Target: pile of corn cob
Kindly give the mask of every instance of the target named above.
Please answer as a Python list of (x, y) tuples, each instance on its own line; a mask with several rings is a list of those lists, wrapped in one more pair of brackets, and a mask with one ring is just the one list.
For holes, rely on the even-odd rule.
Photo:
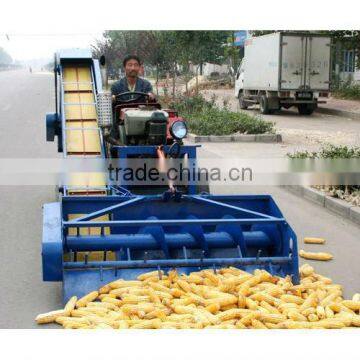
[(274, 276), (263, 270), (256, 270), (253, 274), (231, 267), (218, 270), (204, 270), (185, 275), (178, 274), (176, 270), (170, 270), (166, 276), (161, 270), (143, 274), (133, 281), (117, 280), (104, 286), (97, 291), (92, 292), (80, 299), (72, 297), (66, 305), (64, 309), (38, 315), (36, 319), (38, 324), (55, 322), (68, 329), (196, 329), (210, 328), (223, 329), (334, 329), (360, 326), (360, 294), (355, 294), (352, 300), (344, 300), (342, 296), (342, 287), (332, 283), (331, 279), (315, 273), (312, 267), (307, 264), (300, 267), (301, 281), (300, 285), (293, 285), (289, 277), (281, 278)]

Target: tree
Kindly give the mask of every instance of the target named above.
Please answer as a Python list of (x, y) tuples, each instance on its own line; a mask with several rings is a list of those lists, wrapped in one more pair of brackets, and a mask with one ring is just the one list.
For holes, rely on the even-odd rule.
[(93, 47), (93, 51), (96, 56), (105, 55), (107, 58), (107, 69), (114, 69), (122, 67), (122, 60), (126, 54), (136, 54), (143, 60), (146, 65), (149, 65), (156, 69), (156, 83), (158, 83), (159, 73), (164, 72), (171, 74), (172, 78), (173, 97), (175, 94), (175, 86), (177, 73), (180, 65), (187, 72), (190, 62), (196, 65), (198, 70), (202, 73), (202, 65), (206, 62), (216, 63), (221, 64), (225, 58), (225, 51), (227, 39), (232, 32), (226, 31), (107, 31), (103, 33), (104, 39), (96, 42)]
[(9, 54), (1, 47), (0, 48), (0, 65), (8, 65), (12, 63), (13, 61), (13, 60)]

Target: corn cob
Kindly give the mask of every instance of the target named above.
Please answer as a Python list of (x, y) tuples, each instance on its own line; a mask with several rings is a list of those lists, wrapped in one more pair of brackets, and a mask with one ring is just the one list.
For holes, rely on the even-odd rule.
[(304, 250), (300, 250), (299, 252), (299, 256), (304, 258), (307, 259), (314, 260), (327, 261), (333, 259), (333, 255), (329, 253), (321, 252), (305, 252)]
[(57, 310), (42, 314), (39, 314), (35, 319), (35, 321), (39, 324), (51, 323), (55, 321), (57, 317), (64, 316), (68, 316), (69, 314), (68, 312), (63, 309), (59, 310)]
[(155, 271), (140, 275), (135, 281), (117, 280), (79, 299), (72, 297), (62, 310), (39, 315), (36, 320), (39, 324), (53, 322), (60, 324), (66, 329), (197, 329), (205, 328), (216, 329), (336, 329), (360, 326), (360, 294), (355, 294), (351, 300), (344, 300), (342, 296), (342, 286), (332, 283), (331, 279), (315, 273), (314, 268), (307, 264), (300, 267), (301, 284), (293, 286), (290, 277), (282, 278), (275, 277), (263, 270), (256, 270), (251, 274), (235, 268), (219, 269), (216, 273), (211, 270), (204, 270), (181, 276), (174, 270), (167, 273)]
[(76, 306), (77, 308), (84, 307), (90, 302), (91, 302), (97, 298), (99, 294), (97, 291), (94, 291), (90, 293), (81, 298), (76, 302)]
[(325, 243), (325, 239), (321, 238), (311, 237), (305, 237), (304, 239), (304, 243), (309, 244), (323, 244)]

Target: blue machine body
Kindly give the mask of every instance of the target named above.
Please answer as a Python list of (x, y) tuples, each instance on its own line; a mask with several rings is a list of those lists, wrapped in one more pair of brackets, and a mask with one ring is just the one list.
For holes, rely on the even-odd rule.
[[(44, 204), (43, 209), (42, 267), (44, 281), (62, 281), (64, 303), (73, 295), (80, 297), (116, 279), (134, 279), (141, 273), (156, 269), (166, 271), (173, 268), (185, 273), (208, 267), (215, 271), (221, 267), (234, 266), (251, 272), (257, 268), (265, 269), (275, 275), (284, 276), (291, 275), (294, 283), (299, 281), (297, 240), (294, 232), (270, 195), (221, 195), (197, 194), (197, 184), (189, 181), (187, 194), (168, 192), (155, 195), (133, 195), (124, 184), (106, 186), (101, 196), (68, 195), (64, 185), (64, 196), (60, 196), (58, 202)], [(47, 140), (52, 141), (58, 136), (58, 151), (65, 151), (65, 140), (64, 91), (61, 82), (56, 90), (56, 113), (46, 115)], [(101, 91), (101, 78), (98, 60), (93, 60), (90, 51), (71, 50), (58, 53), (55, 60), (55, 87), (57, 87), (57, 77), (61, 77), (63, 64), (80, 61), (90, 64), (95, 91)], [(115, 146), (119, 167), (124, 167), (127, 159), (139, 155), (154, 157), (157, 146)], [(192, 162), (196, 162), (196, 145), (181, 146), (179, 157), (186, 157)], [(96, 228), (97, 232), (87, 235), (79, 230), (83, 228)], [(93, 251), (104, 255), (94, 262), (91, 257)], [(86, 214), (73, 220), (69, 220), (69, 214)], [(101, 137), (103, 151), (100, 157), (106, 158), (107, 154)], [(94, 220), (105, 214), (109, 220), (103, 221)], [(166, 155), (171, 149), (166, 145), (163, 150)], [(113, 258), (108, 259), (110, 251)]]
[[(299, 281), (297, 243), (295, 234), (284, 218), (271, 196), (263, 195), (184, 195), (177, 199), (164, 199), (162, 195), (128, 196), (63, 196), (60, 203), (53, 203), (44, 205), (43, 270), (44, 281), (63, 281), (64, 301), (74, 295), (81, 296), (117, 278), (133, 279), (141, 273), (153, 270), (167, 270), (174, 268), (186, 273), (203, 268), (217, 269), (225, 266), (234, 266), (250, 271), (261, 268), (280, 276), (291, 275), (295, 284)], [(103, 259), (99, 261), (88, 261), (87, 255), (82, 262), (76, 260), (77, 252), (89, 253), (93, 251), (103, 251)], [(79, 235), (82, 227), (91, 227), (102, 228), (99, 235)], [(74, 213), (86, 213), (82, 217), (69, 221), (67, 216)], [(115, 252), (116, 260), (106, 260), (108, 250)], [(108, 221), (94, 221), (94, 219), (106, 214), (110, 215)], [(75, 229), (76, 235), (69, 235), (68, 228)], [(109, 235), (105, 229), (110, 229)]]

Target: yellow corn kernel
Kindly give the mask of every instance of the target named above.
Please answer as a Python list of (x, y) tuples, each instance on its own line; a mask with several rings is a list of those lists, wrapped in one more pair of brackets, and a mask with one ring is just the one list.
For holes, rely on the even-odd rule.
[(88, 303), (93, 301), (97, 298), (99, 294), (97, 291), (93, 291), (81, 298), (76, 302), (76, 308), (83, 307), (85, 307)]
[(357, 293), (353, 295), (352, 300), (352, 301), (359, 302), (360, 302), (360, 293)]

